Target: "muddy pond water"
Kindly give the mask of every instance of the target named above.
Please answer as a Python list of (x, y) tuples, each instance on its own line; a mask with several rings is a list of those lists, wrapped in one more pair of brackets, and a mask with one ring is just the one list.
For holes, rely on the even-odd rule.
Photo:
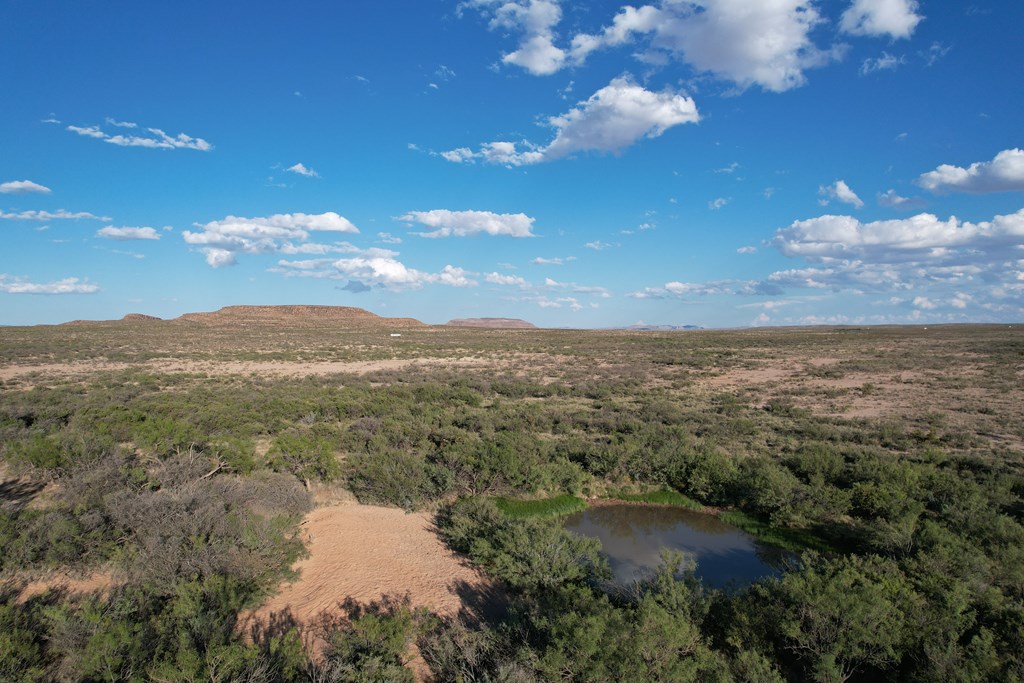
[(651, 578), (659, 567), (661, 548), (684, 551), (697, 561), (696, 575), (705, 583), (716, 588), (740, 588), (766, 576), (780, 575), (782, 569), (793, 557), (791, 553), (763, 543), (744, 531), (725, 523), (711, 515), (669, 506), (647, 506), (624, 503), (598, 505), (567, 517), (563, 525), (572, 532), (599, 539), (614, 575), (614, 583), (621, 587), (627, 587), (635, 581)]

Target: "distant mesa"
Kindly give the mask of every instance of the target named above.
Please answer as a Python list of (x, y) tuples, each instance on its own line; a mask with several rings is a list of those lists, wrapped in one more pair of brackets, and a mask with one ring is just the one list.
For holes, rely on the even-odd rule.
[(496, 318), (485, 317), (482, 318), (453, 319), (446, 323), (447, 326), (456, 327), (484, 328), (501, 329), (538, 329), (535, 325), (522, 319)]
[(411, 318), (386, 318), (357, 307), (306, 305), (258, 306), (243, 306), (228, 306), (212, 312), (186, 313), (172, 322), (199, 324), (214, 326), (268, 326), (281, 325), (301, 327), (425, 327), (424, 323)]
[(118, 320), (73, 320), (63, 325), (115, 325), (125, 323), (148, 323), (161, 322), (172, 324), (202, 325), (212, 327), (267, 327), (280, 326), (302, 328), (371, 328), (375, 327), (398, 328), (427, 327), (423, 322), (410, 318), (386, 318), (357, 307), (304, 305), (262, 306), (226, 306), (216, 311), (187, 313), (175, 319), (167, 320), (145, 314), (131, 313)]

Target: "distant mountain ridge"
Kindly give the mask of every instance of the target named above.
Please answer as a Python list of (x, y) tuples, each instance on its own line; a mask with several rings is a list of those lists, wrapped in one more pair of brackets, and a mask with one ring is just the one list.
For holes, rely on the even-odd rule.
[(482, 317), (484, 318), (477, 318), (454, 319), (447, 322), (445, 326), (456, 327), (484, 328), (501, 329), (538, 329), (535, 325), (527, 321), (519, 319)]
[(224, 307), (215, 311), (186, 313), (169, 321), (143, 314), (131, 313), (118, 320), (97, 321), (75, 320), (63, 324), (67, 325), (143, 323), (155, 322), (223, 327), (256, 326), (331, 327), (427, 327), (421, 321), (410, 318), (385, 318), (358, 307), (313, 305), (284, 305), (276, 306), (237, 305)]

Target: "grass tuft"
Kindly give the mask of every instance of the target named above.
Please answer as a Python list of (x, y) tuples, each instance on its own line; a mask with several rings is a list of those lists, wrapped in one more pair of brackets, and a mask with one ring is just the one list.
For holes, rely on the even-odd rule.
[(494, 498), (495, 504), (502, 513), (513, 518), (548, 518), (564, 516), (583, 510), (587, 507), (587, 501), (570, 495), (561, 495), (551, 498), (527, 500), (498, 497)]
[(693, 510), (703, 510), (703, 505), (684, 495), (674, 490), (658, 490), (649, 492), (637, 494), (615, 491), (609, 493), (609, 498), (631, 502), (673, 506)]

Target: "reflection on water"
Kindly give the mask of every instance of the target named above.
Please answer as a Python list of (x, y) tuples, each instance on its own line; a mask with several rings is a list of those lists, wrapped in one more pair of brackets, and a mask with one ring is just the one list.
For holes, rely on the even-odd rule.
[(761, 542), (745, 532), (725, 523), (713, 516), (679, 508), (614, 504), (587, 509), (566, 518), (565, 526), (569, 531), (600, 539), (618, 585), (624, 586), (650, 577), (658, 567), (662, 547), (684, 551), (697, 561), (696, 575), (707, 584), (720, 588), (746, 585), (768, 575), (778, 575), (782, 566), (791, 556), (787, 552)]

